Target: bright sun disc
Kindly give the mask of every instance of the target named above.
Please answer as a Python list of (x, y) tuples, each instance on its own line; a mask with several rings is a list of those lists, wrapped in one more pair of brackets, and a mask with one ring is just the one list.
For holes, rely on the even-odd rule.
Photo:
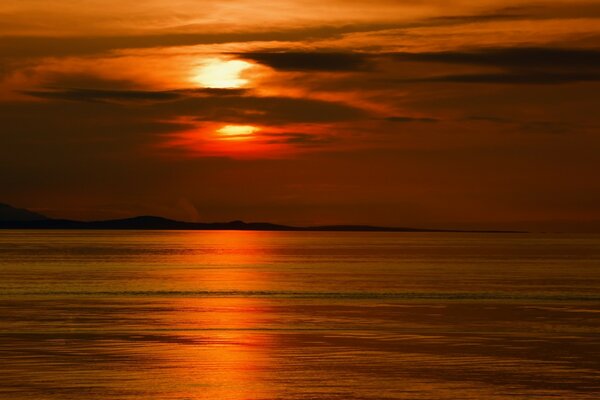
[(202, 66), (197, 70), (193, 80), (204, 87), (211, 88), (238, 88), (247, 84), (248, 80), (241, 77), (242, 72), (249, 68), (253, 64), (239, 60), (229, 60), (211, 59), (204, 62)]
[(254, 126), (248, 125), (226, 125), (216, 130), (217, 133), (229, 139), (243, 139), (247, 138), (251, 135), (260, 130), (259, 128)]

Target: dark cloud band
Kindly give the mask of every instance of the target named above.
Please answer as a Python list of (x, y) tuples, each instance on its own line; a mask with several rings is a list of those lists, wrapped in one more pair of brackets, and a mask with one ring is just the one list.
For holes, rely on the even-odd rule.
[(237, 56), (283, 71), (316, 71), (337, 72), (358, 71), (368, 69), (369, 65), (369, 56), (365, 54), (349, 52), (251, 52), (247, 53), (236, 53)]

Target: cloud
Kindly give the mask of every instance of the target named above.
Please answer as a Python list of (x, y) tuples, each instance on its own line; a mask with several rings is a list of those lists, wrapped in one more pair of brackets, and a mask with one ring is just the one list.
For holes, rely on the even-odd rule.
[(437, 82), (460, 83), (483, 84), (490, 84), (539, 85), (565, 84), (583, 82), (596, 82), (600, 81), (600, 73), (590, 72), (572, 72), (558, 73), (534, 71), (508, 71), (506, 72), (494, 73), (472, 74), (444, 75), (425, 78), (414, 80), (420, 82)]
[(491, 48), (466, 51), (430, 52), (416, 53), (393, 53), (392, 57), (399, 61), (423, 62), (436, 63), (459, 64), (517, 69), (530, 68), (575, 68), (596, 69), (600, 68), (600, 50), (590, 49), (579, 49), (532, 47), (517, 47), (513, 48)]
[(74, 101), (98, 102), (105, 101), (170, 101), (192, 96), (197, 95), (218, 96), (239, 95), (245, 93), (245, 89), (225, 89), (207, 88), (160, 91), (125, 90), (92, 89), (82, 88), (71, 88), (67, 89), (43, 90), (29, 90), (21, 91), (21, 93), (40, 98)]
[(438, 122), (441, 120), (435, 118), (423, 117), (417, 117), (397, 116), (393, 116), (391, 117), (385, 118), (385, 120), (390, 122), (407, 123), (415, 122), (434, 123)]
[(368, 116), (367, 112), (359, 108), (344, 103), (304, 98), (298, 98), (274, 96), (265, 97), (251, 96), (222, 96), (218, 97), (191, 98), (168, 104), (173, 111), (196, 117), (198, 121), (216, 121), (240, 123), (274, 124), (289, 123), (317, 123), (356, 120)]
[(564, 134), (571, 133), (575, 131), (583, 131), (588, 129), (584, 125), (552, 120), (553, 121), (535, 120), (522, 120), (496, 116), (480, 116), (479, 115), (466, 117), (464, 121), (486, 122), (502, 126), (503, 125), (507, 126), (510, 131), (514, 131), (516, 130), (520, 132), (546, 134)]
[(134, 110), (130, 107), (124, 107), (126, 114), (137, 113), (161, 118), (171, 118), (181, 116), (192, 117), (199, 121), (237, 122), (271, 124), (298, 122), (313, 123), (355, 120), (367, 116), (367, 112), (359, 108), (343, 103), (313, 99), (276, 96), (265, 97), (244, 95), (245, 92), (234, 89), (233, 93), (228, 89), (185, 89), (169, 91), (75, 89), (37, 90), (23, 91), (28, 95), (51, 100), (100, 103), (140, 102), (144, 104)]
[(278, 70), (289, 71), (316, 71), (337, 72), (358, 71), (367, 69), (369, 65), (369, 56), (361, 53), (345, 52), (259, 52), (236, 53), (237, 56), (263, 64)]
[(191, 95), (199, 95), (222, 96), (239, 96), (244, 94), (248, 92), (248, 89), (242, 88), (189, 88), (185, 89), (174, 90), (170, 92)]
[(55, 90), (37, 90), (21, 91), (21, 93), (40, 98), (76, 101), (86, 101), (90, 102), (103, 101), (117, 101), (121, 100), (130, 101), (137, 101), (144, 100), (159, 101), (172, 100), (182, 97), (179, 93), (168, 91), (152, 91), (130, 90), (110, 90), (88, 89), (75, 89)]
[(97, 158), (117, 158), (138, 157), (137, 152), (160, 141), (163, 136), (171, 133), (194, 128), (193, 124), (182, 122), (167, 118), (158, 118), (146, 111), (147, 107), (130, 107), (102, 102), (70, 102), (66, 105), (63, 101), (24, 102), (0, 102), (0, 118), (3, 132), (0, 149), (0, 159), (7, 163), (12, 162), (30, 169), (34, 164), (39, 165), (56, 164), (57, 168), (66, 163), (88, 163)]
[(232, 32), (210, 33), (203, 32), (181, 33), (152, 33), (136, 35), (74, 36), (21, 36), (13, 35), (0, 37), (0, 59), (4, 57), (18, 58), (23, 57), (57, 57), (87, 55), (110, 52), (114, 50), (186, 46), (264, 41), (276, 41), (301, 42), (311, 39), (336, 37), (344, 34), (374, 31), (396, 27), (397, 24), (374, 24), (365, 24), (328, 25), (276, 30), (256, 30), (241, 32)]
[(503, 7), (491, 12), (478, 14), (453, 15), (430, 18), (427, 22), (433, 22), (438, 21), (440, 25), (447, 24), (457, 25), (474, 23), (519, 20), (549, 20), (596, 18), (600, 17), (600, 5), (591, 3), (584, 1), (569, 1), (564, 3), (558, 2), (552, 4), (548, 2), (544, 3), (533, 3), (514, 6)]
[(465, 118), (465, 120), (470, 121), (481, 121), (485, 122), (502, 123), (512, 123), (515, 121), (514, 120), (507, 118), (503, 117), (491, 116), (482, 116), (476, 115), (474, 116), (469, 116)]
[(588, 49), (550, 48), (538, 47), (519, 47), (515, 48), (491, 48), (440, 52), (400, 53), (319, 52), (259, 52), (237, 53), (235, 55), (284, 71), (298, 71), (353, 72), (366, 70), (374, 66), (376, 60), (386, 58), (401, 62), (433, 63), (452, 64), (500, 69), (500, 72), (489, 72), (445, 75), (413, 79), (418, 82), (494, 83), (521, 84), (555, 84), (590, 81), (598, 81), (600, 74), (600, 50)]
[(508, 14), (520, 15), (525, 19), (535, 20), (554, 19), (581, 19), (596, 18), (600, 17), (600, 4), (594, 2), (571, 0), (572, 1), (556, 2), (552, 3), (548, 2), (544, 3), (533, 3), (507, 7), (502, 10)]
[(334, 142), (334, 138), (330, 136), (295, 132), (284, 132), (282, 133), (264, 133), (260, 135), (268, 144), (287, 144), (299, 146), (316, 146), (324, 144), (328, 144)]
[(496, 71), (484, 71), (432, 76), (408, 79), (404, 82), (438, 82), (480, 84), (538, 84), (542, 85), (600, 81), (600, 50), (588, 49), (553, 48), (533, 47), (517, 47), (515, 48), (493, 48), (439, 52), (407, 53), (396, 53), (387, 55), (398, 62), (437, 63), (463, 65), (473, 67), (492, 68)]
[[(199, 45), (267, 41), (303, 42), (308, 40), (332, 38), (355, 33), (374, 32), (395, 29), (403, 29), (467, 24), (475, 22), (486, 22), (525, 18), (535, 18), (540, 11), (527, 9), (531, 13), (523, 14), (521, 10), (505, 8), (494, 12), (480, 14), (433, 17), (410, 21), (400, 18), (396, 21), (379, 21), (343, 24), (333, 21), (329, 24), (296, 27), (288, 29), (266, 29), (262, 27), (251, 28), (243, 31), (231, 32), (208, 31), (202, 24), (185, 24), (170, 27), (168, 31), (152, 31), (142, 34), (98, 35), (92, 34), (73, 36), (26, 34), (5, 34), (0, 36), (0, 57), (58, 57), (97, 54), (122, 49), (133, 49)], [(0, 25), (8, 27), (14, 20), (14, 15), (0, 15)], [(554, 13), (550, 18), (560, 18), (561, 13)], [(15, 27), (22, 28), (23, 23), (17, 23)], [(26, 21), (31, 21), (32, 16), (28, 16)], [(41, 26), (48, 23), (44, 20), (44, 24), (34, 24)], [(569, 10), (565, 7), (563, 14)]]
[(492, 13), (476, 14), (459, 15), (443, 16), (430, 18), (417, 26), (429, 27), (442, 26), (448, 26), (478, 23), (501, 21), (506, 21), (524, 19), (528, 19), (532, 17), (532, 14), (521, 13), (519, 9), (505, 8)]

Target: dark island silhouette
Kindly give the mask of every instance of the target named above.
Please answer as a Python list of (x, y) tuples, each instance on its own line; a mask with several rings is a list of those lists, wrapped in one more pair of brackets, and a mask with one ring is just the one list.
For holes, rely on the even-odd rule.
[(387, 227), (364, 225), (328, 225), (303, 227), (283, 225), (263, 222), (246, 222), (238, 220), (227, 222), (204, 223), (179, 221), (155, 216), (139, 216), (130, 218), (95, 221), (82, 221), (63, 219), (55, 219), (24, 209), (15, 208), (6, 204), (0, 204), (0, 229), (69, 229), (92, 230), (234, 230), (257, 231), (319, 231), (342, 232), (463, 232), (486, 233), (525, 233), (521, 231), (440, 229), (424, 229), (405, 227)]
[(6, 204), (0, 203), (0, 222), (7, 221), (33, 221), (48, 220), (49, 218), (41, 214), (30, 211), (25, 209), (17, 208), (11, 206)]

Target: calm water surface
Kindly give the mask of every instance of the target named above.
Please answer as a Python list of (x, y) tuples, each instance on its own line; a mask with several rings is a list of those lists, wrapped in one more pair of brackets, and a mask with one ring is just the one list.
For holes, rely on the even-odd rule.
[(230, 399), (596, 399), (600, 398), (600, 236), (467, 234), (127, 231), (0, 231), (0, 399), (68, 400), (153, 399), (161, 400)]

